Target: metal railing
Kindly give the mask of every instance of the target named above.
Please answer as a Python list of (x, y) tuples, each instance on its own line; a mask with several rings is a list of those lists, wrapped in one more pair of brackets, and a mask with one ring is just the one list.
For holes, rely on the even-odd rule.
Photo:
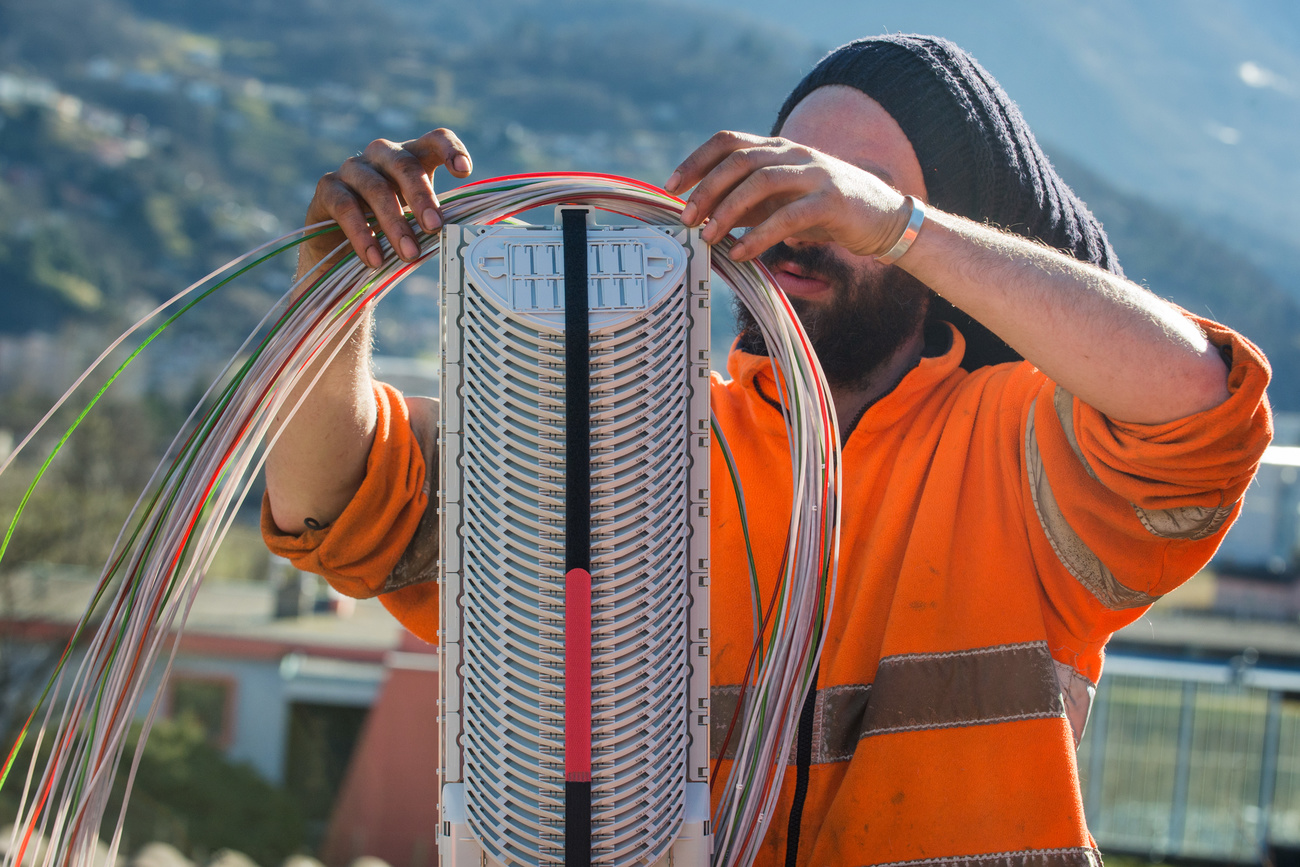
[(1103, 849), (1145, 854), (1154, 858), (1177, 857), (1250, 863), (1261, 862), (1272, 847), (1300, 847), (1300, 672), (1254, 667), (1253, 660), (1238, 658), (1228, 665), (1154, 659), (1111, 654), (1079, 752), (1081, 783), (1090, 829)]

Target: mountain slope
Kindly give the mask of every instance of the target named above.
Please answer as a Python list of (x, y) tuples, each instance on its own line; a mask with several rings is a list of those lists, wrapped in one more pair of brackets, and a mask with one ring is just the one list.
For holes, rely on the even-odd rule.
[[(616, 4), (584, 0), (483, 0), (473, 8), (412, 0), (363, 0), (342, 6), (318, 0), (235, 0), (213, 7), (172, 0), (54, 0), (40, 5), (0, 0), (0, 295), (7, 307), (0, 331), (56, 330), (66, 321), (106, 322), (128, 316), (139, 304), (170, 292), (299, 219), (318, 176), (378, 135), (400, 140), (441, 124), (456, 128), (474, 152), (478, 177), (534, 168), (609, 171), (660, 181), (686, 152), (718, 127), (764, 130), (784, 94), (816, 57), (808, 42), (728, 15), (649, 0)], [(1300, 366), (1295, 343), (1300, 325), (1296, 302), (1243, 257), (1195, 232), (1186, 216), (1173, 216), (1077, 159), (1067, 171), (1106, 223), (1130, 275), (1187, 306), (1239, 327), (1271, 353), (1277, 372), (1275, 403), (1291, 409)], [(287, 263), (196, 311), (190, 328), (211, 333), (240, 333), (285, 285)], [(389, 352), (418, 352), (428, 341), (423, 319), (394, 330)], [(955, 29), (979, 16), (960, 3), (950, 22)], [(1025, 12), (1026, 29), (1044, 16)], [(1014, 43), (1018, 30), (997, 37)]]

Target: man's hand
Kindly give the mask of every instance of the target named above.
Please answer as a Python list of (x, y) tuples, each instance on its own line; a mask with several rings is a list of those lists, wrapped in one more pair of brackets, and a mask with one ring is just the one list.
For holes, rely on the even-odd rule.
[(735, 246), (730, 255), (737, 260), (751, 259), (787, 237), (812, 242), (835, 242), (857, 256), (883, 255), (902, 233), (910, 214), (902, 194), (871, 172), (785, 138), (764, 138), (743, 133), (719, 132), (681, 163), (665, 186), (670, 193), (694, 187), (682, 216), (684, 224), (696, 225), (708, 218), (703, 234), (706, 241), (715, 243), (736, 227), (752, 227)]
[[(267, 488), (274, 522), (283, 532), (296, 533), (333, 522), (355, 495), (363, 480), (376, 426), (376, 408), (370, 369), (370, 319), (368, 311), (291, 418), (286, 422), (266, 462)], [(402, 209), (408, 205), (426, 231), (436, 230), (442, 223), (430, 176), (439, 165), (461, 178), (471, 173), (471, 157), (454, 133), (442, 128), (401, 144), (380, 139), (321, 178), (307, 212), (306, 224), (335, 219), (361, 260), (376, 268), (382, 264), (379, 245), (366, 216), (371, 213), (395, 250), (407, 261), (417, 258), (419, 249)], [(328, 232), (300, 245), (298, 276), (302, 276), (340, 244), (338, 233)], [(297, 404), (300, 393), (295, 391), (286, 400), (286, 409)], [(310, 382), (316, 372), (309, 368), (303, 379)]]
[[(418, 257), (418, 247), (402, 207), (409, 207), (424, 231), (433, 232), (442, 224), (431, 178), (437, 167), (443, 166), (458, 179), (471, 174), (472, 162), (469, 153), (453, 132), (440, 128), (413, 140), (399, 143), (380, 138), (370, 143), (363, 152), (345, 161), (338, 170), (322, 176), (306, 213), (306, 225), (335, 219), (361, 260), (375, 269), (381, 265), (382, 257), (376, 236), (367, 219), (371, 214), (397, 253), (408, 262)], [(300, 277), (338, 245), (338, 236), (331, 232), (308, 240), (300, 247), (299, 272)]]

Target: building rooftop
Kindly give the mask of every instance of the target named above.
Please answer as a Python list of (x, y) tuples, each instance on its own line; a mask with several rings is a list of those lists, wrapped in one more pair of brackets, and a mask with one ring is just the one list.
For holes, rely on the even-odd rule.
[[(200, 588), (184, 630), (186, 648), (196, 650), (214, 641), (243, 646), (246, 652), (258, 655), (279, 655), (296, 651), (345, 659), (378, 660), (398, 646), (403, 629), (377, 600), (351, 600), (323, 590), (313, 594), (315, 579), (309, 578), (302, 615), (276, 618), (277, 588), (268, 582), (207, 582)], [(65, 634), (86, 610), (96, 588), (97, 576), (83, 568), (34, 563), (9, 575), (5, 594), (0, 592), (0, 631), (12, 628), (40, 629), (51, 634)]]

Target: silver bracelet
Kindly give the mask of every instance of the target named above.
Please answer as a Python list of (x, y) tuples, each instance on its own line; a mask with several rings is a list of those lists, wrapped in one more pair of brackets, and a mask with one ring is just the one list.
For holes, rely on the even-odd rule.
[(916, 197), (909, 195), (905, 198), (911, 207), (911, 212), (906, 226), (902, 234), (893, 246), (885, 253), (876, 257), (876, 261), (883, 265), (891, 265), (907, 252), (918, 235), (925, 218), (925, 207)]

